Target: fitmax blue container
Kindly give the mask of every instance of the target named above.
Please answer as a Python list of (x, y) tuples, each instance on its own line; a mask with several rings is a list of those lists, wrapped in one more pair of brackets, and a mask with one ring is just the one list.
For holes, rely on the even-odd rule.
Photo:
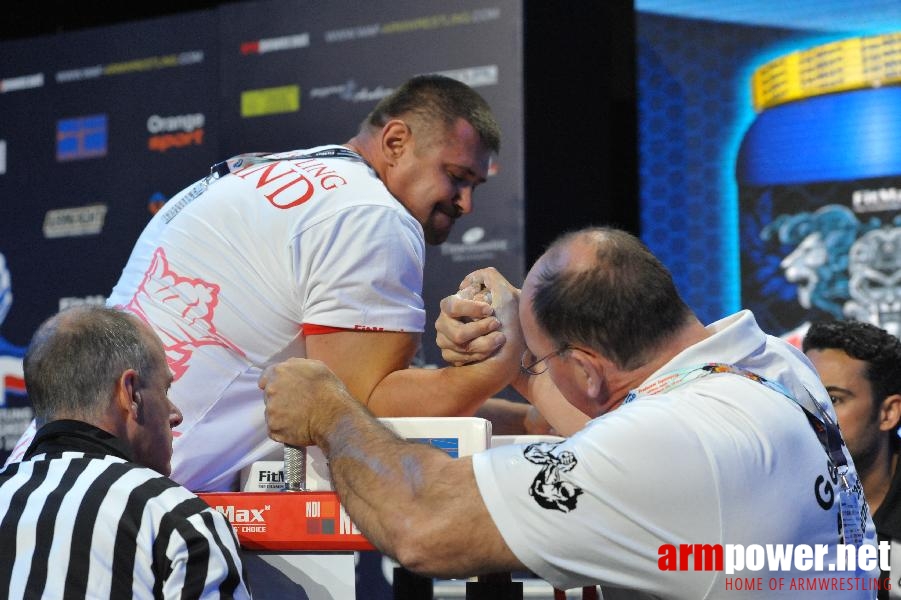
[(742, 305), (753, 310), (764, 330), (783, 336), (820, 318), (854, 318), (868, 321), (893, 331), (901, 330), (901, 103), (901, 33), (844, 40), (787, 55), (759, 68), (752, 82), (757, 117), (742, 138), (736, 164), (739, 204)]

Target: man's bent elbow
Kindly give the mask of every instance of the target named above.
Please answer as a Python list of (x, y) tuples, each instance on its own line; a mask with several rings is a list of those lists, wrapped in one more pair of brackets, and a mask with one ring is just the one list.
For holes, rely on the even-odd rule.
[(436, 534), (430, 526), (417, 527), (413, 522), (400, 531), (396, 531), (393, 537), (392, 549), (395, 560), (409, 570), (420, 575), (430, 577), (453, 577), (460, 574), (454, 572), (454, 561), (448, 561), (448, 549), (453, 546), (453, 534), (444, 535)]
[(453, 564), (448, 563), (444, 552), (436, 552), (426, 544), (422, 544), (414, 540), (405, 540), (402, 544), (398, 545), (395, 559), (408, 570), (422, 576), (429, 577), (449, 578), (460, 576), (453, 569)]

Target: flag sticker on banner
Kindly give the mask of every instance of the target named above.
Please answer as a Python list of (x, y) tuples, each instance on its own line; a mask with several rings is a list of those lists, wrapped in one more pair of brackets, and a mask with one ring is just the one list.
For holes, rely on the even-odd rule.
[(57, 161), (66, 161), (100, 157), (105, 156), (107, 152), (108, 135), (106, 114), (99, 114), (59, 120), (57, 124)]
[(296, 85), (285, 86), (244, 91), (241, 95), (241, 116), (245, 118), (300, 111), (300, 87)]

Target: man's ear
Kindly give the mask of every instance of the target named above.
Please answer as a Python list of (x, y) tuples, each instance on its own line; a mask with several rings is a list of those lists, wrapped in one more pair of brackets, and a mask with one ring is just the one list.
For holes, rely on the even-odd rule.
[(140, 411), (141, 399), (140, 393), (138, 390), (138, 374), (132, 369), (127, 369), (120, 377), (118, 386), (117, 401), (120, 410), (128, 414), (133, 418), (137, 420)]
[(387, 162), (393, 165), (398, 158), (403, 154), (407, 145), (412, 137), (412, 132), (409, 127), (403, 120), (397, 119), (392, 119), (382, 128), (381, 145), (382, 152)]
[(881, 431), (895, 431), (901, 424), (901, 394), (892, 394), (884, 399), (880, 405), (879, 420), (879, 426)]
[(582, 371), (585, 381), (586, 392), (589, 397), (594, 398), (598, 397), (604, 383), (606, 370), (606, 365), (603, 357), (592, 352), (581, 348), (572, 348), (568, 351), (571, 353), (571, 358), (579, 367)]

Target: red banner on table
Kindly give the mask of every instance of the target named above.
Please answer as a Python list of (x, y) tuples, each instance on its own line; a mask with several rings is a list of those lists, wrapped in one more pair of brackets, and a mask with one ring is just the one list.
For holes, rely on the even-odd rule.
[(281, 492), (235, 492), (203, 493), (197, 494), (213, 508), (226, 515), (232, 525), (243, 548), (253, 550), (303, 551), (328, 551), (371, 550), (375, 549), (358, 530), (340, 504), (334, 492)]

